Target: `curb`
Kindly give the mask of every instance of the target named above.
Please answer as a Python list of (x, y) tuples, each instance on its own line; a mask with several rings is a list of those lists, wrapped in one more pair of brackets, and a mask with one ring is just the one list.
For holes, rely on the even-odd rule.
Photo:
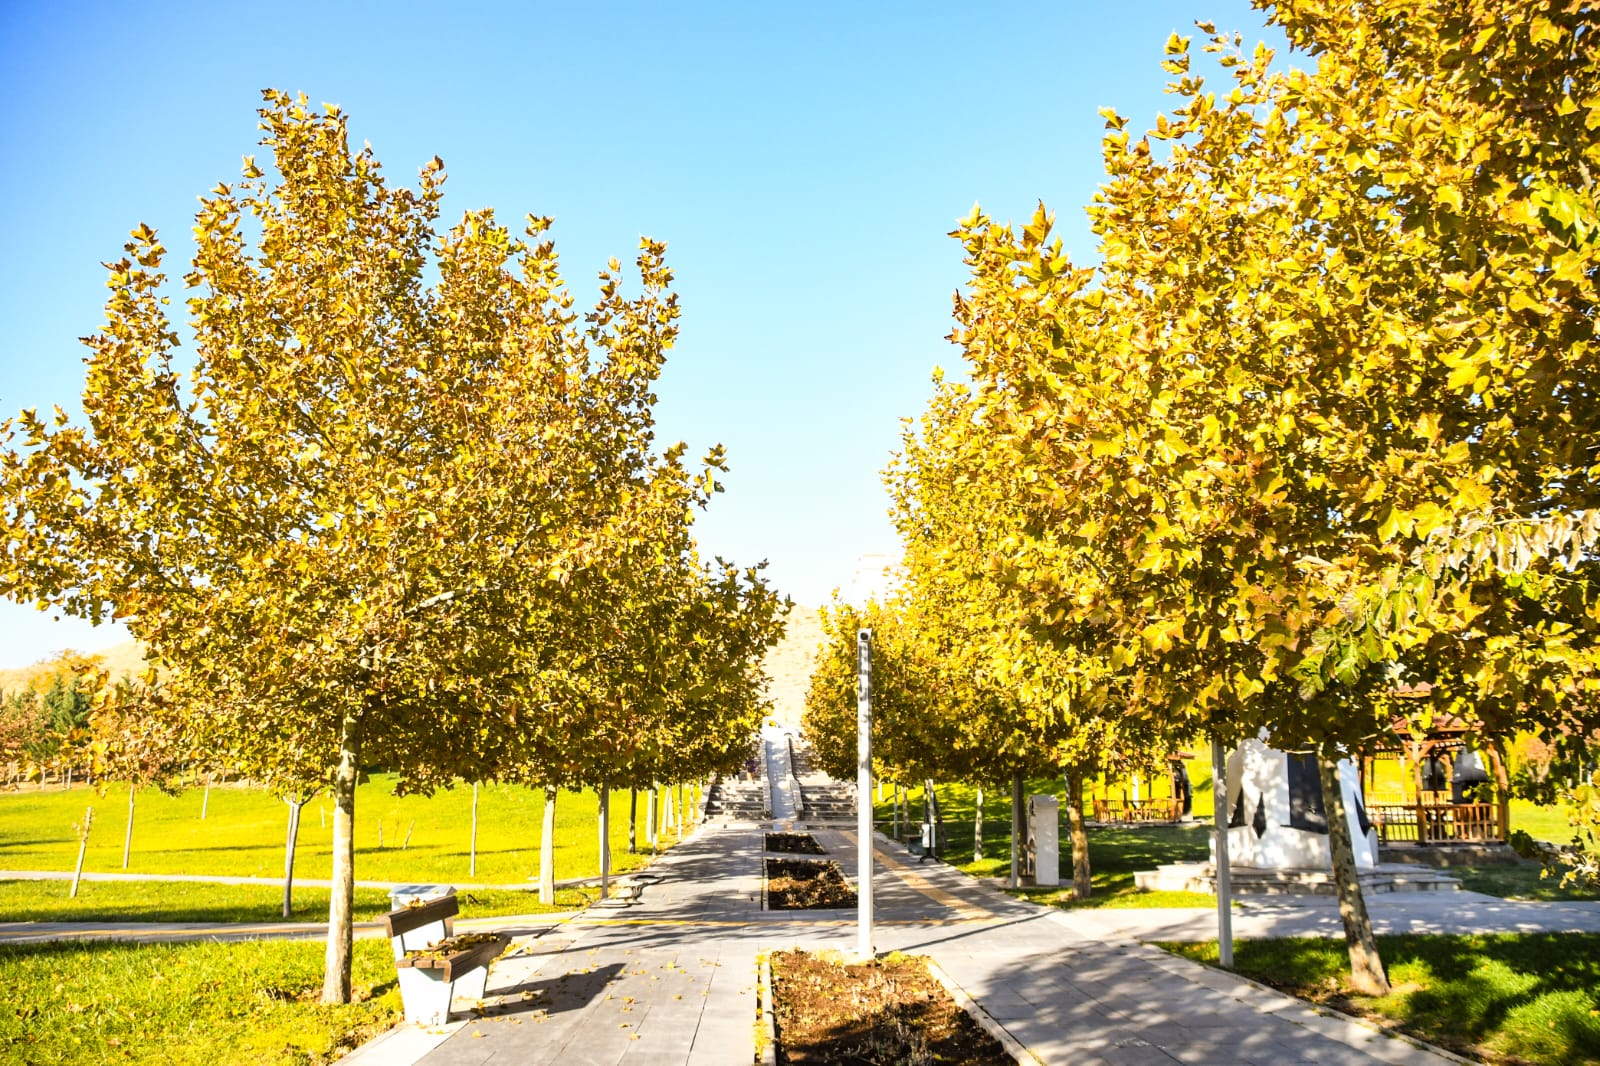
[(776, 1066), (776, 1032), (772, 977), (769, 953), (757, 955), (758, 986), (757, 1054), (754, 1061), (762, 1066)]
[(1365, 1035), (1405, 1045), (1411, 1050), (1421, 1053), (1422, 1057), (1407, 1055), (1388, 1061), (1409, 1062), (1445, 1061), (1466, 1066), (1477, 1066), (1477, 1062), (1400, 1031), (1385, 1028), (1362, 1018), (1306, 1001), (1237, 973), (1183, 958), (1147, 943), (1129, 938), (1126, 942), (1130, 948), (1146, 955), (1154, 965), (1177, 977), (1202, 986), (1246, 1004), (1255, 1010), (1284, 1016), (1289, 1011), (1296, 1012), (1294, 1022), (1330, 1041), (1374, 1056), (1385, 1046), (1368, 1047), (1352, 1042), (1350, 1029), (1358, 1029)]
[(922, 957), (929, 972), (957, 1003), (983, 1030), (1000, 1043), (1013, 1060), (1022, 1066), (1044, 1066), (1042, 1060), (1018, 1040), (995, 1019), (958, 984), (943, 969), (931, 956), (923, 955)]

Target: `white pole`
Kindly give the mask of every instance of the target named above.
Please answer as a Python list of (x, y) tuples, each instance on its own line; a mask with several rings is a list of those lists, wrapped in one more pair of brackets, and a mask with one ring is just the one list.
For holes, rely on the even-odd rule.
[(478, 784), (474, 781), (473, 788), (471, 814), (470, 852), (469, 863), (469, 877), (475, 877), (476, 861), (476, 843), (478, 819)]
[(864, 961), (875, 957), (873, 938), (873, 829), (871, 739), (871, 630), (863, 629), (858, 632), (858, 779), (857, 783), (858, 831), (858, 954)]
[(1214, 822), (1216, 837), (1216, 882), (1219, 952), (1219, 965), (1230, 970), (1233, 966), (1233, 943), (1231, 923), (1231, 874), (1228, 851), (1228, 827), (1229, 817), (1226, 758), (1222, 742), (1214, 739), (1212, 743)]

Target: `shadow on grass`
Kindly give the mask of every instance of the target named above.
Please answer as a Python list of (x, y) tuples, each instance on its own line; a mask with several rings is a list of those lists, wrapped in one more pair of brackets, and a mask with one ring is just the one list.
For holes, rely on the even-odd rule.
[[(1388, 1021), (1411, 1034), (1456, 1051), (1541, 1064), (1600, 1063), (1600, 934), (1561, 933), (1458, 936), (1382, 936), (1377, 939), (1395, 991), (1384, 997), (1357, 996), (1348, 987), (1348, 957), (1342, 941), (1319, 939), (1241, 941), (1235, 944), (1235, 967), (1238, 972), (1303, 998)], [(1161, 945), (1179, 954), (1215, 965), (1217, 946), (1211, 944)]]

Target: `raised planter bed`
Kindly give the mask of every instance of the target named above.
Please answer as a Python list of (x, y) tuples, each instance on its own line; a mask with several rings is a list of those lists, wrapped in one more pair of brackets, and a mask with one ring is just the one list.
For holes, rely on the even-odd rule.
[(826, 861), (767, 858), (765, 862), (767, 905), (769, 909), (827, 909), (852, 908), (857, 905), (857, 897), (836, 861)]
[(778, 853), (819, 855), (826, 854), (825, 850), (811, 834), (782, 832), (770, 832), (765, 834), (765, 851)]
[(894, 955), (862, 964), (846, 963), (835, 955), (788, 951), (770, 956), (777, 1064), (936, 1063), (958, 1066), (1013, 1066), (1013, 1056), (956, 1002), (919, 957)]

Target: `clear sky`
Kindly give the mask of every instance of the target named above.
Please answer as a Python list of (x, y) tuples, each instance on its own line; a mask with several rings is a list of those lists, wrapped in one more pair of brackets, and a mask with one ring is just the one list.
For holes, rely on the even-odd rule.
[[(818, 604), (851, 579), (858, 555), (896, 550), (880, 473), (898, 442), (901, 419), (921, 412), (933, 366), (960, 361), (948, 342), (951, 294), (964, 282), (959, 246), (946, 235), (976, 201), (995, 217), (1024, 219), (1043, 198), (1077, 261), (1095, 256), (1083, 210), (1101, 179), (1099, 106), (1114, 106), (1142, 130), (1163, 106), (1162, 44), (1201, 18), (1277, 44), (1246, 0), (1059, 2), (1046, 4), (473, 4), (0, 4), (0, 234), (0, 413), (58, 403), (75, 414), (83, 377), (81, 337), (99, 328), (105, 294), (102, 262), (117, 257), (128, 230), (142, 220), (161, 231), (171, 275), (183, 274), (196, 197), (220, 180), (236, 180), (241, 156), (255, 151), (258, 91), (269, 85), (342, 106), (396, 183), (437, 153), (448, 165), (445, 219), (490, 204), (506, 219), (552, 214), (566, 277), (583, 303), (608, 256), (630, 260), (642, 233), (666, 240), (685, 315), (659, 389), (662, 437), (728, 445), (733, 471), (697, 530), (703, 549), (746, 563), (767, 558), (774, 583), (802, 603)], [(0, 600), (0, 667), (26, 664), (66, 645), (89, 650), (127, 638)]]

